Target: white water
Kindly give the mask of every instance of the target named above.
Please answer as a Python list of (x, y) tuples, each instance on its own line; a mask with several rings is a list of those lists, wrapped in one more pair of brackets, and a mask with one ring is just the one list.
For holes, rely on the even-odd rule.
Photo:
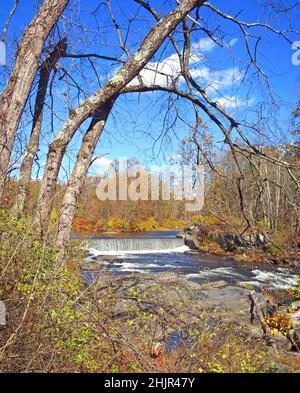
[(291, 287), (295, 287), (296, 282), (298, 278), (300, 277), (295, 275), (291, 275), (291, 272), (285, 270), (285, 272), (281, 271), (284, 270), (279, 268), (275, 272), (258, 270), (258, 269), (252, 271), (252, 272), (255, 276), (256, 285), (259, 287), (260, 283), (267, 284), (269, 283), (275, 287), (279, 289), (285, 289)]
[(224, 280), (231, 285), (236, 285), (237, 283), (246, 284), (262, 289), (266, 287), (277, 289), (285, 289), (295, 287), (297, 279), (299, 278), (295, 271), (284, 268), (276, 268), (263, 267), (259, 269), (249, 265), (216, 257), (211, 259), (202, 254), (194, 254), (186, 253), (189, 249), (180, 238), (173, 237), (165, 237), (164, 233), (154, 235), (158, 238), (152, 238), (153, 234), (149, 234), (149, 238), (145, 237), (141, 238), (109, 238), (93, 239), (89, 241), (89, 247), (90, 256), (86, 259), (96, 261), (101, 265), (105, 271), (113, 272), (117, 274), (132, 273), (158, 273), (166, 271), (184, 274), (191, 280), (199, 283), (204, 282)]
[(212, 279), (217, 277), (220, 279), (225, 279), (231, 277), (239, 279), (239, 284), (245, 284), (257, 287), (262, 287), (266, 286), (271, 287), (278, 289), (283, 289), (294, 288), (299, 277), (298, 275), (293, 274), (287, 269), (279, 268), (273, 271), (269, 271), (261, 270), (257, 269), (251, 270), (252, 280), (242, 281), (245, 277), (241, 273), (237, 272), (234, 268), (227, 268), (222, 267), (218, 268), (200, 271), (199, 273), (192, 273), (187, 275), (188, 278), (193, 279), (197, 278), (199, 279), (203, 278)]
[(176, 248), (170, 249), (146, 249), (142, 250), (136, 249), (124, 251), (119, 251), (109, 250), (109, 251), (92, 248), (89, 249), (89, 252), (96, 256), (101, 256), (99, 255), (108, 256), (116, 256), (121, 257), (134, 254), (164, 254), (172, 252), (179, 253), (183, 253), (189, 250), (189, 247), (185, 246), (181, 246)]
[(233, 269), (235, 268), (227, 267), (220, 267), (218, 268), (212, 269), (208, 269), (201, 271), (198, 273), (194, 273), (188, 274), (189, 279), (190, 278), (201, 277), (223, 276), (234, 277), (241, 278), (244, 276)]
[(146, 254), (151, 253), (176, 252), (184, 252), (188, 250), (188, 247), (185, 246), (183, 239), (174, 237), (175, 238), (146, 238), (142, 239), (138, 238), (105, 238), (93, 239), (88, 242), (91, 248), (99, 255), (115, 255), (131, 253), (142, 253)]

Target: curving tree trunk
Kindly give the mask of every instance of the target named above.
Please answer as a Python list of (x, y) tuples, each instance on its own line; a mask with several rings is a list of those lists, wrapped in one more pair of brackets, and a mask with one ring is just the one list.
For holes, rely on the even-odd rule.
[(77, 205), (86, 177), (89, 168), (91, 164), (94, 151), (103, 130), (112, 107), (115, 100), (111, 100), (110, 102), (103, 105), (95, 112), (90, 125), (84, 137), (67, 187), (63, 199), (61, 206), (59, 217), (56, 240), (56, 244), (61, 254), (61, 258), (63, 256), (65, 248), (68, 243), (70, 236), (73, 222)]
[(108, 102), (120, 92), (122, 88), (134, 79), (149, 61), (159, 48), (167, 36), (171, 33), (187, 14), (197, 6), (201, 5), (206, 0), (185, 0), (180, 2), (177, 8), (168, 14), (154, 25), (144, 39), (136, 53), (122, 66), (112, 79), (101, 88), (76, 109), (73, 112), (49, 147), (46, 164), (39, 195), (35, 219), (37, 234), (40, 238), (43, 234), (42, 226), (47, 226), (49, 219), (49, 207), (51, 207), (55, 192), (57, 179), (63, 156), (68, 144), (81, 124), (90, 116), (102, 105)]
[(57, 44), (51, 53), (47, 56), (42, 65), (40, 72), (38, 87), (35, 104), (32, 129), (29, 142), (26, 148), (25, 154), (20, 167), (20, 177), (19, 181), (20, 187), (16, 198), (16, 202), (13, 209), (13, 215), (17, 218), (23, 211), (27, 201), (29, 190), (33, 161), (36, 155), (39, 146), (43, 115), (43, 109), (50, 77), (51, 73), (55, 66), (58, 60), (66, 54), (67, 44), (67, 40), (65, 37)]
[(6, 87), (0, 97), (0, 204), (2, 200), (6, 178), (10, 170), (10, 160), (17, 129), (39, 65), (39, 61), (44, 45), (45, 40), (70, 0), (45, 0), (35, 17), (27, 28), (18, 46), (15, 63), (13, 70)]

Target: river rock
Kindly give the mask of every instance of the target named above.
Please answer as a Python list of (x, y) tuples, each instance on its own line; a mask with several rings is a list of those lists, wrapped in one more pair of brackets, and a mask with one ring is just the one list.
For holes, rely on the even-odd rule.
[[(230, 286), (224, 281), (213, 282), (206, 284), (199, 284), (188, 280), (186, 275), (167, 272), (156, 275), (150, 273), (145, 275), (137, 273), (119, 276), (103, 271), (94, 284), (95, 296), (100, 299), (104, 298), (104, 293), (113, 300), (109, 309), (111, 321), (121, 322), (120, 331), (128, 337), (135, 337), (139, 335), (145, 343), (150, 345), (149, 352), (152, 357), (159, 356), (160, 351), (165, 349), (159, 343), (164, 343), (172, 336), (175, 331), (184, 332), (188, 329), (210, 322), (208, 329), (212, 329), (222, 323), (229, 323), (237, 335), (243, 338), (257, 339), (259, 344), (268, 343), (283, 356), (288, 356), (294, 354), (290, 351), (293, 342), (293, 349), (300, 348), (300, 329), (293, 329), (287, 338), (282, 333), (265, 335), (257, 315), (258, 311), (262, 320), (276, 309), (275, 305), (270, 302), (268, 298), (261, 294), (242, 288)], [(255, 300), (256, 308), (254, 312), (255, 317), (251, 324), (250, 305), (251, 307), (250, 294)]]
[(211, 308), (222, 310), (227, 312), (226, 319), (233, 322), (242, 322), (249, 323), (250, 317), (249, 311), (250, 307), (249, 298), (249, 291), (245, 289), (229, 286), (225, 288), (212, 288), (205, 292), (206, 295), (205, 304), (206, 307)]
[(5, 326), (6, 324), (6, 307), (4, 302), (2, 301), (0, 301), (0, 326)]
[(203, 226), (199, 225), (194, 225), (190, 227), (189, 227), (184, 230), (183, 237), (185, 244), (192, 250), (198, 250), (200, 247), (201, 241), (202, 241), (207, 238), (208, 233), (206, 229)]
[(171, 283), (175, 283), (181, 281), (185, 279), (185, 277), (172, 272), (163, 272), (158, 275), (157, 275), (156, 279), (158, 282), (165, 283), (163, 282)]
[(232, 252), (237, 250), (242, 251), (255, 247), (265, 250), (267, 249), (267, 239), (263, 234), (259, 233), (255, 236), (247, 235), (248, 234), (240, 235), (230, 232), (226, 232), (219, 234), (213, 232), (209, 232), (209, 227), (202, 224), (198, 224), (190, 227), (186, 228), (181, 236), (184, 238), (186, 245), (192, 249), (199, 249), (202, 242), (207, 240), (215, 242), (219, 244), (222, 249), (228, 252)]
[(218, 242), (222, 248), (226, 251), (231, 252), (237, 250), (238, 246), (240, 246), (242, 243), (241, 237), (239, 236), (237, 236), (227, 233), (220, 235), (218, 239)]
[(222, 280), (214, 282), (213, 282), (202, 284), (201, 287), (202, 288), (205, 290), (214, 289), (212, 288), (219, 289), (225, 288), (229, 285), (228, 284), (226, 281)]
[(196, 226), (194, 225), (191, 226), (184, 229), (184, 233), (183, 236), (184, 234), (189, 235), (193, 235), (194, 230)]
[(104, 267), (101, 264), (93, 260), (88, 260), (90, 261), (82, 261), (80, 264), (80, 268), (83, 270), (89, 270), (93, 271), (100, 270)]
[(296, 312), (292, 314), (291, 321), (293, 326), (296, 327), (300, 327), (300, 310), (296, 311)]
[(290, 351), (291, 347), (291, 343), (289, 339), (280, 332), (277, 333), (271, 336), (271, 338), (275, 344), (278, 352), (285, 352)]
[(185, 245), (189, 247), (192, 250), (196, 250), (200, 248), (200, 241), (195, 237), (190, 235), (186, 235), (184, 239)]
[(262, 320), (273, 315), (273, 313), (277, 310), (277, 306), (273, 303), (265, 296), (253, 290), (250, 294), (254, 302), (255, 302), (256, 310), (260, 315), (260, 317)]
[(289, 331), (289, 336), (293, 344), (293, 349), (299, 351), (300, 351), (300, 328), (296, 328)]
[(236, 284), (237, 286), (238, 287), (250, 290), (254, 289), (253, 288), (253, 283), (252, 285), (250, 281), (250, 283), (246, 281), (244, 282), (239, 282)]

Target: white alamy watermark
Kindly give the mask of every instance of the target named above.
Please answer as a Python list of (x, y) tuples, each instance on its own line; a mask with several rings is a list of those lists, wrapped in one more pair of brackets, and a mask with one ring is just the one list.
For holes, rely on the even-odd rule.
[(193, 212), (200, 211), (204, 205), (204, 167), (201, 165), (196, 166), (184, 165), (174, 165), (161, 167), (152, 165), (150, 169), (146, 169), (136, 162), (133, 164), (126, 158), (121, 160), (115, 160), (107, 169), (105, 176), (101, 176), (97, 185), (96, 192), (97, 198), (102, 201), (108, 200), (115, 201), (124, 201), (129, 200), (136, 201), (141, 200), (148, 201), (169, 200), (172, 198), (177, 201), (186, 201), (185, 207), (186, 211)]
[(291, 60), (293, 65), (298, 66), (300, 65), (300, 41), (295, 41), (292, 45), (292, 50), (294, 50), (295, 51), (292, 56)]
[(0, 40), (0, 66), (5, 66), (6, 64), (6, 46), (4, 42), (5, 41)]

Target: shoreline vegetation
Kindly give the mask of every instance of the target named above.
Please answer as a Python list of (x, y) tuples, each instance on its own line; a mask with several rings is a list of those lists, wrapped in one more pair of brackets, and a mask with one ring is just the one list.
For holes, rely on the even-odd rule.
[[(256, 293), (254, 321), (250, 324), (249, 303), (249, 290), (230, 286), (223, 282), (209, 283), (201, 285), (188, 281), (185, 276), (169, 273), (154, 275), (131, 274), (120, 277), (104, 273), (91, 285), (84, 284), (78, 262), (83, 259), (83, 251), (75, 245), (69, 248), (64, 267), (56, 264), (57, 252), (50, 243), (37, 241), (35, 237), (32, 222), (29, 218), (12, 219), (8, 213), (2, 211), (0, 223), (0, 289), (0, 301), (7, 305), (7, 324), (0, 327), (0, 371), (6, 372), (198, 372), (222, 373), (227, 372), (294, 372), (300, 369), (300, 358), (296, 349), (300, 341), (298, 324), (300, 315), (300, 287), (282, 294)], [(275, 304), (269, 315), (269, 304)], [(280, 299), (283, 305), (279, 307)]]

